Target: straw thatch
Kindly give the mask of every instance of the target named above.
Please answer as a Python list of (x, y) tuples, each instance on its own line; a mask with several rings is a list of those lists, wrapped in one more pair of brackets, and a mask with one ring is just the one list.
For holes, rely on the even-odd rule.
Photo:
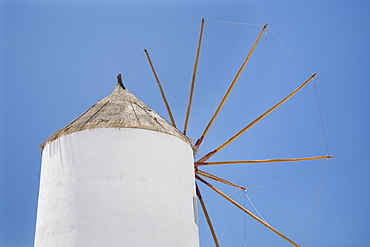
[(65, 135), (84, 130), (99, 128), (137, 128), (151, 130), (161, 132), (175, 136), (183, 140), (191, 145), (191, 140), (174, 127), (168, 122), (127, 90), (125, 88), (119, 78), (119, 80), (115, 88), (111, 94), (99, 101), (88, 110), (64, 127), (55, 133), (38, 148), (44, 148), (49, 143)]

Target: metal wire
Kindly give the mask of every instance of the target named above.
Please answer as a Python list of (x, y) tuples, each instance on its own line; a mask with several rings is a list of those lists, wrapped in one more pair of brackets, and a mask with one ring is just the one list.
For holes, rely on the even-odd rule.
[(316, 199), (314, 207), (312, 216), (311, 218), (309, 227), (305, 242), (304, 246), (308, 245), (307, 244), (310, 233), (312, 226), (314, 218), (318, 204), (321, 194), (327, 170), (329, 163), (328, 159), (327, 161), (326, 159), (326, 164), (322, 178), (320, 185), (320, 186)]
[(316, 164), (316, 165), (301, 172), (292, 176), (276, 182), (264, 185), (258, 186), (247, 188), (248, 189), (254, 189), (261, 188), (273, 185), (289, 180), (305, 173), (308, 172), (308, 171), (313, 169), (320, 165), (322, 163), (320, 163)]
[[(234, 208), (231, 215), (230, 216), (228, 221), (226, 225), (222, 234), (221, 233), (220, 242), (221, 242), (224, 235), (227, 229), (234, 214), (236, 209), (236, 207), (234, 207)], [(239, 200), (241, 195), (238, 196), (236, 201), (237, 201)]]
[(321, 107), (320, 101), (319, 98), (316, 84), (316, 80), (314, 78), (314, 83), (316, 96), (319, 110), (321, 122), (324, 135), (326, 147), (327, 149), (327, 153), (330, 154), (329, 150), (328, 139), (327, 141), (327, 136), (324, 123), (323, 118)]
[(294, 53), (279, 39), (267, 26), (267, 29), (275, 38), (295, 59), (309, 72), (311, 73), (309, 74), (313, 74), (313, 73)]
[(230, 22), (224, 21), (210, 20), (206, 20), (204, 21), (214, 22), (223, 23), (232, 24), (241, 25), (256, 26), (265, 26), (262, 24), (250, 24), (246, 23)]
[(147, 50), (148, 50), (168, 40), (181, 33), (192, 27), (200, 22), (199, 20), (198, 22), (197, 22), (182, 30), (172, 35), (161, 41), (160, 41), (157, 43), (147, 48)]
[(122, 78), (122, 79), (126, 77), (126, 76), (136, 64), (144, 53), (145, 52), (142, 52), (132, 65), (124, 75)]
[(267, 223), (268, 223), (265, 219), (260, 213), (255, 206), (247, 194), (246, 190), (244, 193), (247, 198), (252, 206), (258, 214), (263, 221)]

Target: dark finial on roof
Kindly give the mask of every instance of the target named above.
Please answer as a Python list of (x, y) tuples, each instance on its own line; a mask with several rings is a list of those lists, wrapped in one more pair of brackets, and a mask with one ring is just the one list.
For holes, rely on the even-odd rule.
[(124, 86), (122, 81), (121, 74), (118, 74), (117, 79), (117, 81), (122, 88), (125, 89), (125, 86)]

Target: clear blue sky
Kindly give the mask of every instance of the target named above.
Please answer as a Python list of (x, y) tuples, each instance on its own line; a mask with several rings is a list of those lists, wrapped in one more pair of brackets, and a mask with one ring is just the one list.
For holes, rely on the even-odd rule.
[[(0, 247), (33, 247), (41, 157), (37, 147), (53, 133), (72, 120), (114, 89), (117, 73), (126, 74), (143, 50), (150, 47), (149, 51), (158, 69), (178, 125), (182, 128), (199, 30), (200, 23), (172, 38), (155, 46), (151, 46), (202, 19), (257, 24), (269, 24), (270, 31), (266, 32), (199, 152), (200, 156), (214, 149), (305, 81), (311, 75), (275, 38), (271, 31), (312, 71), (318, 73), (315, 83), (318, 92), (330, 153), (336, 156), (328, 163), (324, 161), (219, 167), (209, 167), (204, 169), (248, 188), (247, 194), (261, 215), (274, 227), (303, 246), (362, 246), (370, 241), (370, 191), (368, 154), (370, 150), (368, 108), (370, 104), (369, 47), (370, 3), (366, 1), (176, 1), (33, 1), (3, 0), (0, 4), (0, 56), (0, 111), (1, 150), (0, 163)], [(315, 92), (315, 84), (311, 83), (300, 92), (211, 159), (215, 160), (268, 159), (323, 155), (328, 154)], [(199, 136), (262, 27), (219, 23), (206, 21), (206, 26), (188, 135), (195, 141)], [(290, 246), (285, 241), (221, 199), (218, 195), (201, 185), (202, 191), (222, 246), (275, 246)], [(146, 58), (142, 56), (123, 80), (127, 88), (161, 115), (168, 118)], [(232, 188), (212, 182), (254, 213), (258, 214), (244, 194)], [(214, 246), (202, 215), (199, 211), (201, 246)]]

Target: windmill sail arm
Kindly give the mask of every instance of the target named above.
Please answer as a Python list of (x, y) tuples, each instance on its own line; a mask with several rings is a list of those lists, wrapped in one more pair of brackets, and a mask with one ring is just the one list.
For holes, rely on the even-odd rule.
[(163, 100), (165, 104), (167, 111), (171, 121), (172, 125), (176, 128), (175, 120), (174, 120), (170, 107), (166, 98), (162, 87), (159, 79), (155, 70), (152, 62), (148, 52), (145, 48), (144, 51), (147, 57), (148, 61), (153, 73), (157, 83), (159, 89)]
[(333, 158), (335, 157), (331, 155), (327, 155), (328, 156), (303, 157), (305, 158), (285, 158), (275, 159), (255, 160), (250, 160), (230, 161), (226, 161), (206, 162), (195, 162), (195, 166), (210, 165), (214, 165), (233, 164), (247, 164), (264, 163), (283, 162), (288, 162), (303, 161), (308, 160), (327, 159)]
[(291, 93), (282, 100), (268, 110), (253, 121), (241, 130), (227, 141), (213, 151), (209, 153), (197, 161), (199, 162), (204, 162), (207, 160), (217, 152), (224, 148), (225, 147), (233, 141), (258, 122), (265, 117), (274, 110), (290, 98), (300, 90), (312, 80), (314, 79), (317, 74), (318, 73), (314, 73), (311, 77), (307, 79), (307, 80)]
[(201, 136), (197, 141), (195, 145), (196, 149), (198, 149), (206, 135), (217, 116), (228, 97), (244, 68), (247, 63), (264, 32), (267, 27), (268, 24), (265, 24), (255, 42), (253, 45), (244, 61), (239, 70), (234, 78), (222, 100), (216, 110)]
[(196, 193), (198, 197), (200, 203), (204, 214), (208, 225), (212, 235), (213, 239), (215, 243), (216, 247), (220, 247), (219, 246), (218, 240), (211, 221), (203, 199), (200, 191), (197, 184), (196, 185)]
[(215, 181), (223, 183), (240, 189), (244, 191), (246, 191), (246, 188), (240, 186), (232, 183), (226, 180), (209, 173), (202, 171), (197, 169), (195, 173), (198, 175), (211, 179)]
[(203, 17), (202, 21), (199, 38), (195, 61), (193, 71), (191, 86), (190, 90), (189, 99), (186, 115), (184, 124), (184, 128), (183, 133), (186, 135), (187, 128), (189, 119), (192, 102), (193, 95), (194, 91), (194, 87), (196, 76), (199, 59), (200, 52), (203, 34), (204, 24), (204, 19)]

